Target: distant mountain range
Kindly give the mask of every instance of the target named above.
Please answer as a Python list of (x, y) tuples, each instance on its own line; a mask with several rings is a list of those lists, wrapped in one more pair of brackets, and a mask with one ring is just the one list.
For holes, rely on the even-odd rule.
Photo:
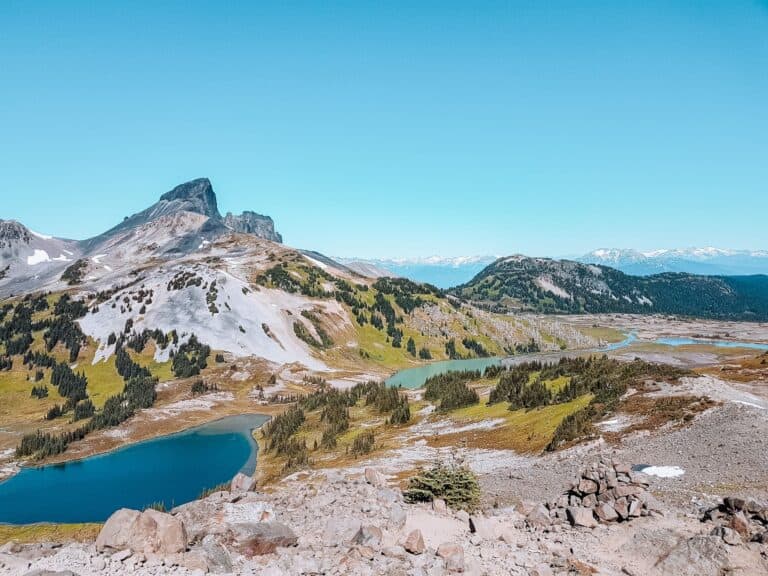
[(648, 275), (666, 272), (681, 272), (705, 275), (735, 275), (768, 274), (768, 250), (757, 251), (722, 249), (710, 247), (703, 248), (669, 249), (642, 251), (630, 249), (597, 249), (574, 260), (584, 263), (609, 266), (631, 275)]
[(741, 276), (713, 276), (684, 273), (666, 273), (644, 276), (633, 276), (607, 266), (543, 258), (531, 258), (518, 255), (498, 259), (470, 281), (449, 291), (454, 295), (491, 309), (504, 312), (522, 310), (551, 313), (654, 313), (719, 319), (768, 320), (768, 275)]
[(372, 277), (391, 276), (404, 277), (419, 282), (427, 283), (445, 289), (467, 282), (497, 258), (492, 256), (446, 257), (433, 256), (418, 258), (367, 259), (357, 258), (335, 258), (340, 262), (359, 273)]

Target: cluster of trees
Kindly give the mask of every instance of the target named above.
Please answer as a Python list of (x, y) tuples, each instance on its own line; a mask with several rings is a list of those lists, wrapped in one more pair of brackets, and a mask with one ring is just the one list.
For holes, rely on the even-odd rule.
[(86, 343), (86, 338), (79, 326), (69, 315), (62, 315), (54, 318), (51, 322), (43, 337), (46, 344), (46, 348), (48, 352), (52, 351), (58, 342), (62, 342), (69, 351), (69, 362), (75, 362), (79, 354), (82, 345)]
[(211, 352), (210, 346), (203, 344), (197, 339), (196, 335), (192, 334), (188, 341), (179, 346), (173, 356), (172, 366), (172, 370), (175, 376), (179, 378), (186, 378), (198, 375), (202, 369), (207, 368), (207, 359)]
[(199, 379), (192, 383), (191, 390), (193, 396), (197, 396), (206, 393), (210, 391), (218, 391), (218, 386), (214, 383), (210, 384), (206, 382), (202, 379)]
[(31, 392), (31, 396), (38, 399), (42, 399), (48, 397), (48, 388), (44, 384), (40, 386), (33, 386)]
[[(324, 328), (320, 317), (314, 312), (307, 310), (302, 310), (301, 315), (310, 321), (316, 332), (318, 337), (320, 338), (319, 347), (328, 348), (333, 345), (333, 340)], [(313, 337), (312, 339), (316, 341)]]
[(73, 407), (77, 402), (86, 398), (87, 379), (84, 373), (81, 372), (76, 374), (67, 363), (62, 362), (55, 365), (52, 370), (51, 377), (51, 384), (56, 387), (61, 396), (67, 398), (67, 407)]
[(80, 284), (87, 268), (88, 263), (86, 259), (79, 259), (66, 268), (61, 277), (62, 280), (67, 282), (69, 286)]
[(6, 371), (10, 370), (13, 366), (13, 361), (11, 357), (7, 355), (0, 355), (0, 371)]
[(352, 442), (351, 448), (349, 451), (355, 458), (369, 453), (373, 451), (375, 444), (375, 437), (374, 432), (370, 430), (366, 430), (357, 435)]
[(474, 353), (475, 356), (480, 357), (489, 357), (490, 353), (486, 350), (482, 344), (473, 338), (465, 337), (462, 341), (463, 346), (468, 350)]
[(427, 379), (425, 383), (425, 399), (439, 402), (438, 410), (444, 412), (479, 403), (479, 397), (477, 392), (467, 386), (467, 383), (480, 378), (481, 374), (479, 370), (468, 370), (466, 371), (454, 371), (436, 375)]
[(262, 427), (262, 434), (266, 441), (267, 450), (282, 455), (291, 453), (290, 441), (293, 435), (305, 420), (305, 415), (303, 410), (297, 406), (292, 406), (281, 414), (275, 416), (266, 424)]
[(196, 273), (184, 270), (176, 273), (174, 276), (169, 282), (166, 288), (168, 292), (175, 290), (181, 290), (185, 288), (194, 286), (199, 287), (203, 284), (203, 278), (197, 275)]
[[(170, 342), (174, 337), (175, 331), (169, 334), (165, 334), (162, 330), (158, 329), (152, 330), (145, 329), (140, 333), (134, 334), (126, 341), (125, 345), (138, 353), (143, 351), (150, 339), (154, 340), (156, 344), (161, 350), (165, 350)], [(109, 340), (113, 340), (107, 344), (115, 343), (116, 339), (115, 334), (110, 334)], [(175, 342), (178, 341), (176, 336)]]

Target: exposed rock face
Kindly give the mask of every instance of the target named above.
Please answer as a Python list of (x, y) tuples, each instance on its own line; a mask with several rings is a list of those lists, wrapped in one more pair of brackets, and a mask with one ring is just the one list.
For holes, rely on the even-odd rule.
[(11, 220), (0, 220), (0, 249), (6, 249), (18, 243), (22, 243), (29, 244), (30, 240), (30, 234), (28, 229), (18, 222)]
[(269, 554), (274, 552), (279, 547), (291, 547), (297, 545), (298, 539), (295, 533), (288, 527), (278, 522), (261, 522), (240, 529), (241, 534), (236, 546), (239, 551), (246, 556), (253, 556)]
[(282, 243), (282, 236), (274, 230), (274, 223), (271, 217), (263, 215), (250, 211), (245, 211), (238, 216), (228, 212), (223, 220), (225, 225), (236, 232), (250, 234), (275, 242)]
[(257, 481), (251, 476), (246, 475), (238, 472), (232, 480), (230, 486), (230, 491), (234, 493), (241, 493), (253, 491)]

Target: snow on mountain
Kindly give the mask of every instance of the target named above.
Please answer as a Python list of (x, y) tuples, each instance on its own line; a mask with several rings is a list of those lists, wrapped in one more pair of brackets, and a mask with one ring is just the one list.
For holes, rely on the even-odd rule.
[(768, 251), (723, 249), (710, 246), (640, 251), (631, 249), (612, 249), (602, 248), (593, 251), (575, 260), (584, 263), (602, 264), (613, 267), (629, 274), (640, 275), (647, 275), (666, 272), (684, 272), (709, 275), (735, 275), (768, 274)]
[(496, 256), (470, 256), (448, 257), (434, 255), (425, 257), (372, 259), (358, 258), (338, 258), (337, 260), (362, 273), (366, 270), (372, 275), (378, 276), (389, 275), (403, 277), (419, 282), (429, 283), (441, 288), (449, 288), (467, 282), (489, 264), (496, 260)]

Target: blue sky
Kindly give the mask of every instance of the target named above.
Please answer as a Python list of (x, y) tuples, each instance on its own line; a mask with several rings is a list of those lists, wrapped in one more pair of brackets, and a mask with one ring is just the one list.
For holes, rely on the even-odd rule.
[(751, 1), (631, 2), (327, 2), (245, 3), (223, 2), (35, 2), (6, 0), (0, 4), (0, 173), (4, 179), (0, 218), (16, 218), (39, 232), (77, 238), (93, 236), (146, 206), (177, 183), (203, 175), (212, 179), (222, 211), (250, 209), (272, 215), (288, 244), (336, 255), (394, 256), (528, 253), (534, 255), (575, 254), (606, 246), (646, 248), (700, 245), (768, 249), (768, 3)]

